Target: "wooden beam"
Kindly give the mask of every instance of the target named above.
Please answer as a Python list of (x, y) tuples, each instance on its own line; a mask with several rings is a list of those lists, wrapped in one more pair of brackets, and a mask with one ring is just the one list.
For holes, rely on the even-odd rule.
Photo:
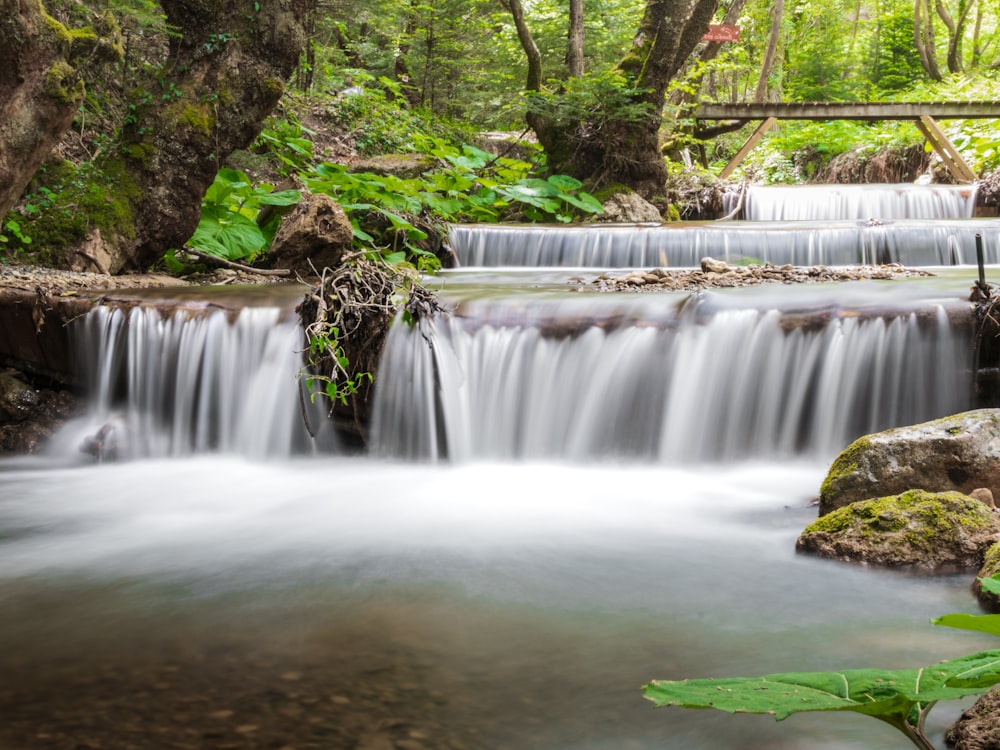
[(950, 141), (931, 116), (926, 114), (921, 116), (915, 121), (918, 128), (943, 161), (956, 180), (961, 183), (970, 183), (976, 181), (976, 175), (964, 160), (958, 150)]
[(723, 169), (719, 175), (720, 180), (728, 178), (744, 159), (752, 149), (756, 146), (766, 133), (776, 122), (777, 118), (772, 116), (765, 119), (756, 129), (747, 140), (737, 153)]
[(985, 102), (871, 102), (848, 103), (830, 102), (720, 104), (700, 104), (694, 114), (695, 120), (763, 120), (771, 116), (784, 120), (913, 120), (925, 114), (938, 119), (1000, 119), (1000, 102), (989, 101)]

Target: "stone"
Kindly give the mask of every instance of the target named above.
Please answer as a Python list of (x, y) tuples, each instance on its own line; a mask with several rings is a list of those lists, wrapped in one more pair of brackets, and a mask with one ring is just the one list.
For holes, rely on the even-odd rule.
[(706, 273), (713, 273), (724, 274), (734, 269), (726, 262), (709, 257), (704, 257), (700, 262), (701, 270)]
[(991, 508), (995, 508), (996, 507), (993, 495), (990, 489), (986, 488), (977, 488), (968, 493), (970, 497), (979, 501)]
[(795, 549), (829, 558), (890, 567), (907, 567), (932, 572), (948, 572), (977, 569), (981, 564), (986, 552), (1000, 537), (1000, 518), (982, 503), (958, 492), (931, 493), (920, 490), (910, 490), (900, 494), (855, 502), (822, 516), (804, 530), (797, 541)]
[(609, 197), (603, 204), (604, 212), (595, 219), (599, 221), (614, 223), (662, 223), (663, 219), (658, 209), (635, 192), (618, 192)]
[(313, 275), (326, 267), (334, 268), (339, 266), (343, 254), (352, 247), (353, 229), (343, 209), (330, 197), (324, 194), (305, 194), (301, 202), (283, 217), (281, 224), (272, 241), (269, 257), (277, 267), (286, 268), (304, 275)]
[(395, 153), (374, 156), (357, 162), (351, 165), (349, 171), (353, 173), (370, 173), (383, 176), (391, 175), (404, 179), (413, 179), (438, 166), (437, 160), (433, 157), (424, 154), (406, 153)]
[(40, 401), (38, 393), (34, 388), (19, 377), (19, 373), (14, 370), (0, 371), (0, 424), (20, 423), (29, 418), (37, 409)]
[(991, 546), (986, 552), (982, 566), (972, 584), (972, 589), (982, 608), (993, 613), (1000, 613), (1000, 596), (984, 590), (979, 579), (992, 577), (1000, 573), (1000, 542)]
[(834, 460), (820, 489), (820, 516), (859, 500), (896, 494), (912, 489), (921, 489), (931, 492), (957, 491), (966, 494), (983, 487), (995, 495), (1000, 489), (1000, 409), (979, 409), (913, 426), (896, 428), (862, 437), (852, 443)]
[(1000, 689), (994, 689), (979, 698), (970, 708), (963, 712), (959, 719), (946, 733), (945, 740), (948, 745), (958, 750), (1000, 750)]

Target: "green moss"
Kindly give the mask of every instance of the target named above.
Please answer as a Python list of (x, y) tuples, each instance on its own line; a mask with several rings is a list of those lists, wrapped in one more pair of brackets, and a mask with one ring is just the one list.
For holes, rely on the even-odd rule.
[(206, 136), (210, 135), (215, 124), (215, 117), (208, 103), (193, 104), (182, 101), (178, 101), (165, 108), (163, 112), (163, 117), (170, 125), (172, 129), (180, 128), (194, 130)]
[(100, 229), (104, 236), (135, 237), (134, 206), (142, 195), (139, 186), (126, 169), (123, 160), (107, 160), (100, 168), (91, 163), (78, 168), (66, 161), (52, 161), (46, 164), (33, 182), (21, 212), (23, 232), (32, 238), (32, 244), (24, 249), (38, 256), (39, 260), (56, 264), (66, 249), (79, 244), (92, 229)]
[(985, 529), (993, 524), (992, 511), (980, 502), (956, 492), (933, 493), (922, 490), (911, 490), (901, 494), (852, 503), (819, 518), (805, 529), (804, 534), (821, 532), (837, 534), (854, 528), (863, 536), (897, 536), (901, 542), (918, 549), (929, 548), (942, 535), (959, 526), (969, 529)]
[(46, 72), (44, 91), (51, 97), (59, 102), (69, 104), (76, 104), (83, 100), (85, 93), (85, 86), (82, 80), (75, 78), (75, 68), (63, 61), (55, 61)]
[(53, 17), (48, 14), (43, 12), (43, 17), (46, 25), (55, 36), (59, 42), (67, 47), (71, 47), (73, 42), (73, 36), (69, 29), (63, 24)]
[(863, 436), (852, 443), (837, 456), (830, 468), (820, 488), (820, 497), (829, 497), (835, 490), (835, 485), (842, 481), (844, 477), (854, 473), (857, 469), (859, 460), (871, 447), (871, 440), (869, 436)]

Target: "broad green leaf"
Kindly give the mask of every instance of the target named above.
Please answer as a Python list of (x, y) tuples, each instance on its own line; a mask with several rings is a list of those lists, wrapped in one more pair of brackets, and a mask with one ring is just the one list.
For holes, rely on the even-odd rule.
[(712, 708), (732, 713), (752, 713), (769, 714), (780, 720), (797, 713), (815, 711), (851, 711), (883, 719), (897, 724), (906, 720), (917, 705), (926, 705), (939, 700), (950, 700), (981, 692), (984, 687), (1000, 682), (1000, 650), (992, 650), (949, 660), (918, 669), (898, 670), (858, 669), (839, 672), (783, 673), (751, 678), (696, 679), (679, 681), (653, 681), (643, 689), (645, 696), (659, 706), (678, 706), (690, 708)]
[(946, 614), (931, 620), (932, 624), (941, 626), (964, 630), (988, 633), (994, 635), (1000, 635), (1000, 615), (977, 615), (962, 613)]
[(983, 590), (990, 593), (1000, 594), (1000, 578), (996, 575), (988, 578), (979, 578)]
[(582, 181), (567, 175), (553, 175), (548, 177), (547, 181), (559, 189), (565, 191), (570, 191), (579, 189), (582, 185)]
[(279, 206), (288, 206), (296, 204), (300, 202), (302, 197), (301, 192), (297, 190), (285, 190), (269, 193), (262, 194), (257, 198), (260, 204)]
[(603, 213), (603, 206), (598, 200), (588, 193), (579, 193), (578, 195), (566, 194), (561, 198), (568, 203), (589, 213)]

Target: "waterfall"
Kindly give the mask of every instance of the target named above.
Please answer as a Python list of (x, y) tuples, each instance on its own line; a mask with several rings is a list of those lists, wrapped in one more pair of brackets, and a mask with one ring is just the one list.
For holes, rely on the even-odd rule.
[(807, 454), (828, 457), (861, 434), (961, 411), (970, 403), (969, 342), (951, 328), (944, 308), (867, 318), (848, 311), (795, 321), (775, 309), (707, 310), (709, 294), (701, 294), (683, 308), (672, 325), (630, 325), (609, 330), (593, 324), (574, 335), (555, 337), (536, 324), (510, 325), (461, 316), (425, 321), (418, 331), (395, 325), (383, 359), (373, 427), (373, 450), (386, 455), (452, 459), (600, 459), (655, 460), (669, 463)]
[(770, 262), (776, 265), (846, 265), (896, 262), (912, 266), (931, 266), (975, 263), (975, 234), (982, 235), (987, 263), (1000, 263), (1000, 225), (994, 220), (935, 221), (926, 218), (885, 221), (775, 221), (627, 226), (594, 224), (563, 227), (519, 227), (488, 225), (455, 226), (449, 236), (460, 266), (471, 267), (689, 267), (698, 266), (702, 257), (709, 256), (729, 262)]
[(971, 218), (975, 212), (976, 190), (974, 186), (916, 185), (910, 184), (874, 184), (870, 185), (826, 185), (750, 186), (745, 197), (745, 218), (752, 221), (847, 219), (884, 220), (913, 218), (934, 219)]
[[(302, 364), (302, 333), (296, 321), (274, 307), (244, 307), (231, 322), (221, 310), (193, 317), (180, 310), (167, 318), (154, 308), (135, 307), (130, 311), (101, 306), (94, 308), (82, 322), (81, 361), (87, 363), (92, 393), (92, 408), (81, 429), (91, 434), (83, 439), (91, 453), (118, 458), (175, 456), (212, 451), (259, 457), (284, 457), (310, 446), (302, 416), (296, 384)], [(323, 423), (322, 414), (313, 414), (313, 424)]]

